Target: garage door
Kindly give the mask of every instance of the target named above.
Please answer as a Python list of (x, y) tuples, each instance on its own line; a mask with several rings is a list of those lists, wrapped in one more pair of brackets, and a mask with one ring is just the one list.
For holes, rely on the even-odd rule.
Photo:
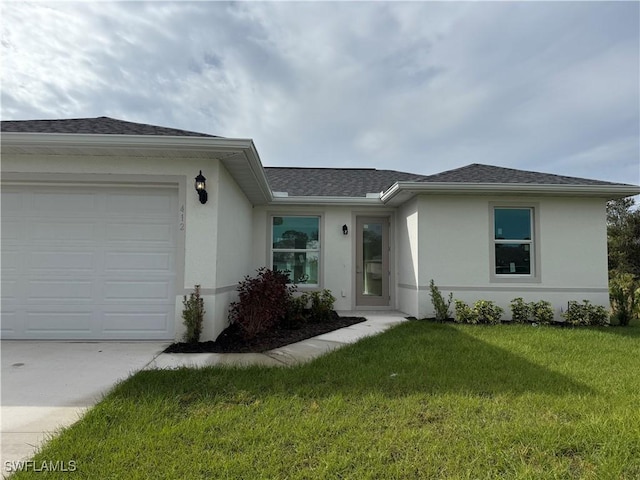
[(164, 188), (48, 187), (2, 186), (2, 339), (170, 339), (174, 336), (177, 190)]

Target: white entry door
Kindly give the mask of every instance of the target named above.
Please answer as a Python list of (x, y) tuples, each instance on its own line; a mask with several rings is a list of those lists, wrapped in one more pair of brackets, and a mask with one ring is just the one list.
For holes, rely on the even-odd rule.
[(2, 191), (2, 339), (172, 339), (174, 335), (176, 242), (177, 238), (177, 190), (168, 188), (63, 187), (39, 186), (3, 186)]
[(389, 252), (389, 217), (364, 217), (358, 216), (356, 222), (357, 229), (356, 238), (356, 306), (369, 306), (384, 307), (390, 305), (390, 293), (389, 289), (390, 275)]

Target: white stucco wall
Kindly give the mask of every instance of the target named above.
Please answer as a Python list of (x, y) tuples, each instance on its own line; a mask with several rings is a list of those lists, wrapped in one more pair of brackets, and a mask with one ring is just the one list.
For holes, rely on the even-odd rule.
[[(182, 322), (182, 303), (183, 295), (190, 293), (196, 283), (201, 285), (206, 311), (204, 340), (212, 340), (224, 327), (227, 317), (221, 318), (221, 312), (230, 301), (224, 288), (232, 283), (236, 267), (228, 256), (226, 247), (231, 243), (241, 259), (237, 266), (237, 274), (241, 277), (247, 270), (250, 260), (241, 260), (250, 257), (251, 217), (247, 201), (218, 160), (209, 158), (136, 157), (103, 155), (85, 155), (2, 155), (2, 180), (4, 184), (20, 181), (74, 184), (106, 183), (114, 185), (133, 185), (137, 188), (144, 188), (145, 184), (169, 184), (178, 189), (179, 210), (175, 212), (179, 238), (176, 259), (176, 293), (175, 338), (180, 339), (185, 331)], [(194, 178), (201, 169), (206, 178), (210, 198), (206, 204), (200, 204), (193, 186)], [(220, 232), (219, 228), (220, 222), (234, 225)], [(181, 210), (184, 206), (184, 217)]]
[(217, 207), (217, 228), (215, 245), (216, 259), (215, 273), (216, 277), (216, 287), (213, 293), (215, 302), (211, 308), (214, 320), (202, 334), (209, 339), (215, 339), (228, 324), (228, 312), (229, 304), (237, 298), (237, 284), (247, 275), (252, 273), (253, 227), (252, 205), (223, 165), (219, 165), (217, 182), (212, 199)]
[(419, 228), (418, 199), (414, 198), (405, 204), (398, 208), (396, 233), (397, 241), (396, 251), (397, 273), (397, 284), (396, 288), (397, 302), (397, 308), (409, 315), (419, 317), (419, 292), (418, 288), (419, 282)]
[[(429, 281), (432, 277), (443, 293), (453, 292), (455, 298), (471, 303), (479, 299), (493, 300), (505, 310), (504, 319), (510, 318), (509, 302), (514, 298), (522, 297), (527, 301), (547, 300), (553, 304), (557, 320), (569, 300), (587, 300), (608, 307), (605, 199), (546, 197), (533, 198), (465, 196), (423, 196), (418, 199), (419, 223), (419, 316), (430, 316), (434, 314), (428, 289)], [(533, 205), (539, 222), (539, 230), (536, 234), (539, 250), (540, 282), (526, 282), (515, 279), (504, 282), (492, 281), (490, 258), (492, 227), (490, 223), (490, 205), (496, 202), (506, 205)]]
[[(357, 215), (382, 216), (390, 216), (394, 223), (394, 211), (389, 209), (337, 206), (268, 206), (254, 208), (253, 258), (254, 270), (262, 266), (270, 266), (271, 215), (321, 215), (321, 254), (320, 289), (330, 289), (336, 299), (335, 310), (351, 310), (356, 308), (355, 295), (355, 263), (356, 219)], [(390, 237), (392, 252), (395, 251), (395, 235), (392, 230)], [(346, 223), (350, 233), (345, 236), (341, 230)], [(392, 266), (392, 281), (391, 286), (395, 284), (395, 268)], [(395, 290), (392, 294), (392, 307), (395, 307)], [(305, 290), (305, 286), (299, 286), (300, 291)]]

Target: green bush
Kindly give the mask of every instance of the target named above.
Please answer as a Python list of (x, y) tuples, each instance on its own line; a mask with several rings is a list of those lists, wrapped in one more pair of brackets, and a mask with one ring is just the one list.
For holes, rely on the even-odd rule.
[(512, 300), (510, 304), (512, 315), (512, 320), (517, 323), (525, 323), (529, 321), (532, 317), (534, 304), (524, 302), (523, 298), (519, 297)]
[(534, 321), (535, 321), (541, 324), (548, 324), (552, 322), (555, 316), (553, 308), (550, 302), (542, 300), (537, 302), (533, 302), (530, 304)]
[(576, 301), (569, 301), (567, 311), (562, 313), (563, 318), (565, 318), (566, 322), (574, 326), (584, 326), (597, 325), (601, 326), (609, 324), (609, 316), (607, 311), (603, 306), (590, 304), (591, 302), (584, 299), (582, 305)]
[(183, 323), (186, 327), (186, 331), (184, 335), (184, 341), (190, 343), (195, 343), (199, 342), (203, 324), (203, 320), (205, 312), (204, 307), (204, 302), (200, 295), (200, 285), (195, 285), (194, 290), (189, 296), (183, 296), (183, 304), (184, 308), (182, 313), (183, 319)]
[(465, 302), (455, 299), (455, 313), (456, 315), (454, 319), (457, 323), (478, 324), (495, 324), (499, 323), (504, 310), (491, 301), (481, 300), (476, 301), (473, 307), (469, 307)]
[(430, 281), (430, 294), (434, 308), (435, 312), (435, 317), (437, 321), (444, 321), (450, 318), (451, 314), (450, 306), (452, 302), (453, 297), (453, 293), (450, 292), (447, 300), (445, 301), (444, 297), (435, 284), (433, 278)]
[(624, 273), (613, 276), (609, 283), (610, 297), (612, 312), (612, 317), (620, 326), (627, 326), (634, 319), (640, 319), (640, 280), (637, 280), (632, 274)]
[(307, 307), (309, 302), (309, 298), (308, 294), (304, 293), (299, 296), (292, 296), (287, 305), (287, 311), (284, 320), (284, 325), (288, 328), (294, 328), (299, 325), (307, 319), (309, 314)]
[(500, 323), (501, 316), (504, 312), (504, 310), (491, 301), (479, 300), (475, 302), (473, 309), (477, 316), (478, 323), (485, 324), (491, 324), (491, 325)]
[(455, 305), (455, 316), (454, 321), (458, 323), (474, 324), (478, 323), (478, 317), (476, 312), (463, 301), (456, 299), (454, 303)]
[(308, 295), (311, 301), (311, 317), (314, 321), (319, 322), (327, 321), (331, 320), (333, 313), (335, 298), (329, 289), (323, 289), (325, 290), (312, 292)]
[(257, 276), (252, 278), (248, 276), (238, 284), (238, 301), (230, 303), (229, 319), (232, 324), (238, 324), (247, 339), (253, 338), (259, 334), (273, 327), (284, 319), (289, 311), (289, 307), (293, 292), (297, 290), (295, 286), (288, 285), (289, 278), (286, 272), (275, 271), (263, 267), (257, 270)]

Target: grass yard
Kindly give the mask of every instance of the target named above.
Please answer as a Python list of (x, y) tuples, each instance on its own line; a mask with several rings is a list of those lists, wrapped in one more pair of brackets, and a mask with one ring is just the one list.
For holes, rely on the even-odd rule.
[[(640, 479), (640, 325), (626, 328), (560, 328), (517, 325), (473, 326), (412, 321), (302, 366), (291, 368), (210, 368), (198, 370), (144, 371), (123, 383), (75, 425), (50, 442), (36, 458), (36, 462), (76, 460), (77, 471), (65, 475), (75, 479), (136, 479), (140, 478), (321, 479), (529, 478)], [(20, 473), (15, 479), (60, 477), (63, 473)]]

